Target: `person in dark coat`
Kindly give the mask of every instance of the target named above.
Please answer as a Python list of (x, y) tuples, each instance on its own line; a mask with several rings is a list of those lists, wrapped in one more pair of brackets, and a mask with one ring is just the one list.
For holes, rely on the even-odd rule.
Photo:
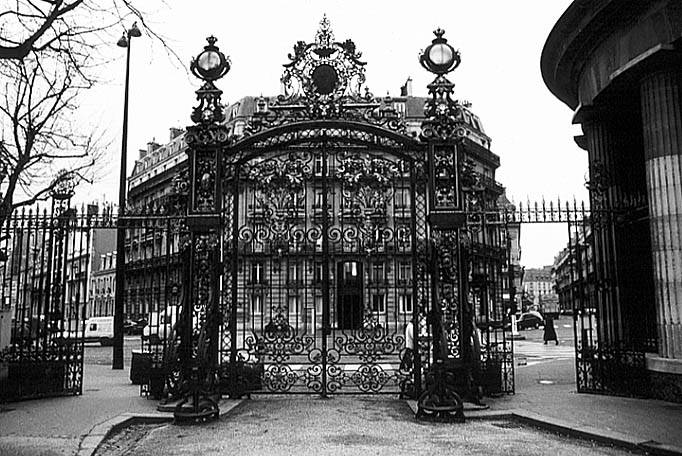
[(545, 345), (549, 341), (555, 341), (556, 345), (559, 344), (556, 332), (554, 326), (553, 319), (550, 317), (546, 317), (545, 320), (543, 337)]

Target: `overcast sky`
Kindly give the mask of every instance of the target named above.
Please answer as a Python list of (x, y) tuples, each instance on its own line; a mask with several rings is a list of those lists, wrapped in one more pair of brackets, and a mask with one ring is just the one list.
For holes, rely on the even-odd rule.
[[(218, 38), (217, 46), (232, 60), (232, 69), (217, 85), (224, 91), (223, 102), (231, 103), (246, 95), (275, 95), (279, 93), (282, 67), (297, 40), (312, 42), (324, 13), (328, 17), (337, 41), (353, 40), (366, 62), (367, 87), (377, 96), (398, 95), (400, 86), (411, 76), (415, 95), (427, 95), (426, 86), (432, 79), (418, 63), (419, 52), (431, 43), (434, 29), (442, 27), (450, 44), (461, 51), (462, 63), (449, 77), (455, 84), (455, 98), (472, 102), (472, 110), (481, 118), (486, 132), (492, 139), (492, 151), (500, 156), (501, 164), (496, 176), (513, 201), (586, 198), (584, 184), (587, 167), (587, 155), (574, 144), (573, 137), (581, 132), (579, 126), (571, 125), (572, 111), (552, 95), (543, 82), (540, 71), (540, 55), (548, 34), (572, 0), (384, 1), (316, 1), (308, 0), (221, 2), (203, 0), (185, 1), (172, 0), (168, 7), (155, 11), (148, 24), (166, 38), (185, 64), (203, 49), (206, 37), (212, 34)], [(147, 36), (133, 39), (131, 51), (131, 73), (128, 147), (129, 173), (139, 150), (149, 141), (167, 142), (169, 127), (188, 126), (198, 83), (168, 57), (160, 46)], [(125, 66), (125, 49), (113, 48), (121, 54), (106, 69), (102, 76), (108, 81), (93, 93), (83, 107), (89, 122), (102, 128), (110, 141), (111, 173), (95, 186), (85, 189), (90, 199), (117, 201)], [(566, 225), (523, 226), (522, 230), (522, 264), (532, 267), (551, 263), (554, 256), (567, 242)]]

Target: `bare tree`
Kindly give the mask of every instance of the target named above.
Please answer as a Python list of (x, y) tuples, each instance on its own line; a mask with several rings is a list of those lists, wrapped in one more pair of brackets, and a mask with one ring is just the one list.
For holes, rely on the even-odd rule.
[(47, 52), (55, 52), (67, 54), (78, 64), (89, 57), (89, 53), (109, 38), (108, 33), (113, 29), (119, 29), (123, 20), (131, 19), (138, 20), (150, 34), (156, 36), (146, 25), (142, 11), (134, 6), (132, 0), (3, 0), (3, 6), (0, 10), (0, 59), (21, 60), (32, 54), (39, 54)]
[[(178, 58), (165, 44), (165, 40), (147, 27), (143, 13), (133, 5), (133, 0), (0, 0), (3, 5), (0, 10), (0, 83), (4, 92), (0, 101), (0, 126), (2, 130), (0, 140), (0, 227), (16, 208), (47, 198), (54, 185), (54, 178), (59, 170), (65, 170), (65, 176), (72, 177), (79, 181), (92, 179), (103, 148), (93, 133), (86, 131), (83, 125), (75, 126), (79, 97), (96, 83), (99, 67), (109, 59), (105, 56), (117, 54), (110, 51), (122, 31), (134, 21), (138, 21), (146, 33), (156, 38), (171, 56)], [(148, 7), (154, 2), (139, 0)], [(159, 5), (164, 0), (155, 0)]]
[(103, 150), (91, 133), (81, 133), (76, 125), (72, 122), (77, 105), (76, 101), (80, 92), (91, 87), (91, 82), (81, 76), (68, 60), (68, 56), (57, 56), (45, 62), (30, 59), (6, 61), (0, 67), (0, 76), (4, 81), (4, 95), (0, 103), (0, 114), (5, 138), (0, 145), (0, 224), (5, 221), (17, 207), (28, 205), (47, 197), (55, 184), (54, 177), (60, 169), (66, 170), (66, 175), (79, 180), (90, 180), (95, 170), (95, 165)]

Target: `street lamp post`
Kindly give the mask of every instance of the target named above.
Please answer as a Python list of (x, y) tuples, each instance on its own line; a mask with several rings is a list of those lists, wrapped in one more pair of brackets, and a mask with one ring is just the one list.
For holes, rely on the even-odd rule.
[(114, 321), (114, 339), (112, 368), (121, 370), (124, 366), (123, 357), (123, 324), (125, 281), (124, 273), (125, 257), (125, 231), (122, 221), (124, 215), (126, 196), (126, 188), (128, 109), (129, 77), (131, 40), (135, 37), (140, 37), (141, 33), (135, 22), (132, 27), (123, 33), (122, 37), (118, 40), (117, 45), (126, 48), (126, 65), (122, 141), (119, 187), (119, 211), (117, 227), (116, 283), (115, 290)]

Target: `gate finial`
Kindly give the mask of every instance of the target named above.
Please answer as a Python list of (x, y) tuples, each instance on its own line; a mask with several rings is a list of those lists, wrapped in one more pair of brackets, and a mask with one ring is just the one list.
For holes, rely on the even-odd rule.
[(326, 48), (330, 48), (334, 42), (334, 36), (332, 31), (330, 22), (325, 13), (320, 23), (320, 27), (316, 33), (315, 42), (320, 46)]

